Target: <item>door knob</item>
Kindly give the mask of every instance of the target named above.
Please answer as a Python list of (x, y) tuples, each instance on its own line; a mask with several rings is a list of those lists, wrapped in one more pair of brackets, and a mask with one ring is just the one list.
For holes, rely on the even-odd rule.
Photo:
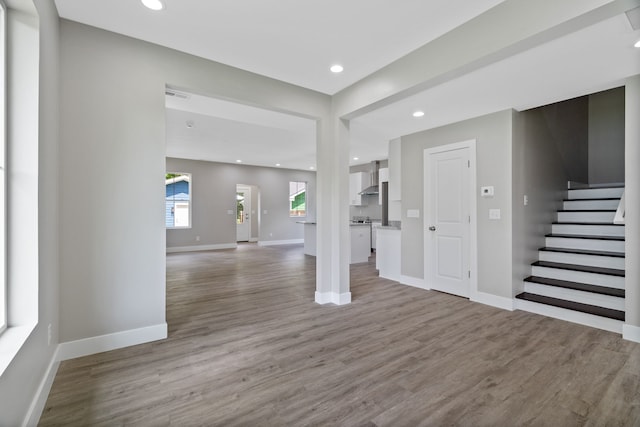
[(429, 229), (431, 231), (435, 231), (436, 229), (436, 227), (434, 226), (430, 226)]

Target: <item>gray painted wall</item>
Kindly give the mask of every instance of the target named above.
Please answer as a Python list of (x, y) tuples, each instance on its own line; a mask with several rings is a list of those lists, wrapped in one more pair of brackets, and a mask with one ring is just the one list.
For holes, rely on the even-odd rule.
[(625, 182), (625, 93), (624, 88), (617, 88), (590, 95), (588, 107), (588, 149), (589, 155), (588, 159), (589, 184), (618, 183)]
[[(519, 113), (513, 112), (513, 127), (512, 170), (513, 190), (512, 211), (513, 217), (512, 236), (513, 296), (523, 291), (523, 279), (531, 274), (531, 263), (538, 259), (538, 248), (544, 247), (544, 236), (551, 231), (551, 224), (555, 219), (555, 211), (560, 208), (567, 186), (567, 169), (558, 151), (558, 146), (554, 141), (548, 122), (548, 117), (543, 108), (539, 108)], [(524, 195), (528, 197), (528, 205), (524, 205)]]
[[(589, 137), (588, 133), (589, 123), (589, 96), (584, 96), (533, 109), (544, 116), (547, 128), (546, 137), (556, 145), (555, 156), (561, 158), (567, 180), (583, 183), (589, 183)], [(544, 129), (536, 129), (535, 134), (544, 131)]]
[[(252, 225), (252, 235), (263, 241), (303, 239), (303, 226), (295, 221), (315, 219), (316, 191), (315, 172), (229, 164), (171, 158), (166, 158), (166, 171), (192, 173), (192, 227), (188, 229), (166, 229), (166, 248), (189, 246), (227, 244), (236, 243), (235, 201), (237, 183), (255, 186), (259, 191), (259, 207), (257, 191), (252, 192), (252, 210), (256, 211), (255, 219), (259, 218), (259, 235), (257, 234), (258, 224)], [(308, 214), (307, 218), (289, 218), (288, 202), (290, 181), (307, 181), (307, 204)], [(228, 215), (227, 210), (232, 210), (234, 214)], [(196, 236), (200, 236), (200, 241), (196, 242)]]
[[(59, 46), (57, 13), (52, 2), (45, 0), (35, 0), (39, 16), (40, 46), (39, 82), (38, 99), (33, 101), (39, 103), (38, 141), (38, 155), (37, 178), (39, 213), (32, 231), (36, 233), (37, 246), (31, 237), (28, 241), (29, 247), (38, 249), (37, 259), (37, 267), (33, 266), (33, 273), (37, 276), (38, 302), (37, 307), (38, 323), (18, 354), (0, 378), (0, 425), (13, 426), (22, 425), (51, 360), (58, 340), (58, 246), (58, 162), (58, 148)], [(52, 345), (47, 345), (48, 325), (52, 325)], [(32, 170), (20, 170), (21, 178), (25, 179), (31, 175)], [(24, 99), (30, 94), (20, 93), (19, 96)], [(24, 23), (30, 22), (22, 16), (20, 20)], [(29, 217), (28, 212), (21, 212), (20, 215)], [(24, 51), (13, 52), (24, 55)]]
[[(511, 153), (512, 130), (512, 112), (509, 110), (401, 137), (402, 151), (402, 252), (401, 275), (424, 278), (423, 187), (423, 151), (428, 148), (474, 139), (477, 145), (477, 187), (492, 185), (495, 189), (495, 196), (491, 198), (478, 198), (477, 208), (478, 216), (478, 291), (509, 298), (512, 294), (512, 242), (511, 238), (512, 216)], [(488, 220), (488, 210), (500, 208), (502, 220), (492, 221)], [(407, 209), (419, 209), (421, 218), (407, 218)]]
[[(322, 142), (331, 138), (327, 125), (331, 105), (329, 96), (141, 41), (72, 22), (61, 20), (61, 26), (60, 218), (61, 226), (60, 251), (61, 255), (60, 340), (64, 342), (163, 324), (165, 320), (165, 265), (166, 235), (163, 213), (165, 158), (165, 85), (281, 111), (292, 112), (318, 120), (318, 133)], [(118, 200), (123, 209), (113, 211), (113, 200)], [(276, 235), (285, 232), (276, 228)]]

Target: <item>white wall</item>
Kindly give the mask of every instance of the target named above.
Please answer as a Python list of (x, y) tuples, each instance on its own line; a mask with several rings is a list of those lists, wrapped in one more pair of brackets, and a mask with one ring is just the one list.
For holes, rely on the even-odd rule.
[[(0, 378), (0, 425), (12, 426), (21, 425), (32, 416), (31, 421), (37, 420), (50, 385), (44, 382), (52, 360), (57, 339), (58, 297), (58, 222), (57, 198), (58, 150), (58, 47), (58, 18), (52, 1), (35, 0), (39, 17), (40, 45), (39, 84), (33, 86), (35, 97), (27, 102), (34, 102), (39, 113), (39, 119), (35, 114), (28, 117), (37, 121), (33, 128), (38, 129), (36, 141), (39, 165), (35, 164), (33, 170), (15, 170), (18, 177), (24, 178), (23, 184), (33, 185), (36, 191), (22, 195), (31, 198), (34, 205), (38, 202), (40, 209), (32, 210), (38, 213), (35, 224), (28, 225), (36, 235), (29, 237), (27, 244), (38, 253), (33, 257), (29, 268), (35, 273), (37, 302), (36, 306), (38, 323), (17, 355)], [(29, 21), (37, 24), (31, 28), (38, 40), (38, 18), (31, 19), (24, 15), (14, 17), (23, 25), (30, 26)], [(25, 56), (33, 50), (21, 46), (14, 54)], [(48, 345), (48, 324), (52, 324), (52, 344)], [(27, 90), (15, 95), (31, 98)], [(37, 401), (34, 396), (43, 398)], [(43, 393), (39, 394), (41, 386)], [(37, 178), (32, 182), (31, 177)]]
[[(256, 211), (255, 217), (260, 219), (260, 236), (256, 227), (252, 232), (261, 242), (303, 239), (303, 225), (295, 223), (302, 220), (315, 220), (316, 193), (315, 172), (297, 170), (238, 165), (170, 158), (166, 159), (166, 171), (192, 173), (192, 229), (168, 229), (166, 233), (167, 237), (167, 248), (179, 247), (236, 244), (235, 204), (236, 184), (244, 184), (256, 186), (260, 193), (260, 207), (256, 195), (252, 194), (253, 203), (251, 209)], [(290, 181), (307, 181), (307, 218), (289, 218), (288, 202)], [(234, 214), (228, 215), (227, 210), (232, 210)], [(200, 241), (196, 243), (196, 236), (200, 236)]]

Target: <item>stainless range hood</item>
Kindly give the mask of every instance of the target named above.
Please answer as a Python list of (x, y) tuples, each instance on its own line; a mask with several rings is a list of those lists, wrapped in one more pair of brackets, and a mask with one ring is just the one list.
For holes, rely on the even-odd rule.
[(380, 161), (371, 161), (370, 178), (370, 186), (365, 189), (358, 194), (362, 195), (378, 195), (379, 193), (378, 181), (379, 177)]

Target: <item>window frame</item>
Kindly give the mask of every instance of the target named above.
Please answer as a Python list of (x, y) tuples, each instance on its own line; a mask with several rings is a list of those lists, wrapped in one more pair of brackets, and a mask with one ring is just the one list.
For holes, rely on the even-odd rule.
[[(289, 191), (288, 204), (289, 218), (303, 218), (307, 217), (308, 193), (308, 181), (289, 181)], [(293, 201), (291, 192), (292, 184), (303, 184), (304, 190), (304, 194), (305, 202), (304, 200), (305, 207), (304, 214), (300, 215), (301, 214), (294, 214), (295, 210), (292, 209), (292, 203)], [(301, 192), (295, 193), (300, 194)]]
[[(173, 198), (174, 208), (173, 226), (167, 226), (165, 218), (165, 228), (168, 230), (173, 230), (192, 229), (193, 196), (192, 198), (193, 190), (193, 184), (192, 179), (193, 177), (191, 173), (183, 172), (176, 172), (166, 171), (165, 174), (165, 189), (168, 180), (173, 178), (166, 179), (166, 175), (170, 174), (179, 176), (182, 175), (189, 177), (187, 181), (189, 186), (188, 200), (186, 201), (182, 200), (176, 201), (182, 204), (187, 203), (188, 205), (188, 226), (175, 226), (175, 208), (176, 200)], [(167, 204), (166, 191), (165, 193), (165, 216), (166, 214), (166, 202)]]
[(6, 121), (7, 94), (6, 89), (6, 72), (7, 58), (6, 53), (7, 17), (7, 9), (3, 0), (0, 0), (0, 193), (0, 292), (0, 335), (6, 330), (8, 325), (8, 300), (7, 269), (7, 241), (6, 237), (7, 221), (6, 209), (7, 203), (7, 179), (6, 150), (7, 144)]

